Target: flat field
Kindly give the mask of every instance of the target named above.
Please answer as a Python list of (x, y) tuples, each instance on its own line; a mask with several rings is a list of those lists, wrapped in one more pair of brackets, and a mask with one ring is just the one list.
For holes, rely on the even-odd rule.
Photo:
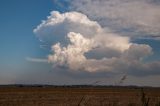
[(143, 90), (139, 88), (111, 87), (105, 87), (100, 88), (92, 87), (85, 87), (81, 88), (77, 87), (49, 87), (0, 87), (0, 106), (160, 106), (160, 89), (158, 88), (144, 88)]

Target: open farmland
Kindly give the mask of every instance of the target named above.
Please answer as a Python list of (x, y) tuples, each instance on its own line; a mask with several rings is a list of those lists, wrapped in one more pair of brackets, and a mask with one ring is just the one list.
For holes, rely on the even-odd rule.
[(160, 89), (158, 88), (144, 88), (143, 90), (139, 88), (135, 88), (115, 87), (85, 87), (81, 88), (75, 87), (15, 87), (11, 86), (13, 87), (0, 87), (0, 106), (160, 106)]

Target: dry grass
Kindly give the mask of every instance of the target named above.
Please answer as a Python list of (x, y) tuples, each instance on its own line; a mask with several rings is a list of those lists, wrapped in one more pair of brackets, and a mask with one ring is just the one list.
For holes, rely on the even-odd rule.
[[(143, 89), (143, 92), (141, 89), (117, 88), (58, 88), (48, 87), (44, 88), (40, 87), (8, 87), (6, 88), (0, 88), (0, 106), (160, 106), (160, 89)], [(147, 103), (147, 105), (144, 104)]]

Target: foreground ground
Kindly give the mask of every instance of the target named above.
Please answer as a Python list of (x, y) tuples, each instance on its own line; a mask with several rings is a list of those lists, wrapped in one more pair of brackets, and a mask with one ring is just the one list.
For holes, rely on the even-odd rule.
[(117, 87), (119, 88), (114, 87), (98, 88), (93, 87), (83, 88), (75, 88), (67, 87), (69, 88), (63, 87), (0, 87), (0, 106), (143, 106), (160, 106), (160, 89), (158, 88), (146, 88), (142, 90), (141, 88), (133, 88)]

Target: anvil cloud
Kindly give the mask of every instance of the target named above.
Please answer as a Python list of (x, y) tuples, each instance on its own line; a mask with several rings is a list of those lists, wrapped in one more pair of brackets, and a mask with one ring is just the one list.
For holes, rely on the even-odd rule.
[[(79, 11), (85, 14), (90, 17), (90, 18), (99, 22), (103, 27), (108, 26), (113, 30), (116, 31), (121, 32), (126, 35), (128, 36), (132, 36), (134, 38), (147, 36), (152, 37), (159, 39), (160, 35), (160, 5), (159, 7), (160, 2), (157, 0), (72, 0), (72, 4), (71, 8), (74, 10)], [(129, 35), (128, 33), (129, 31)]]

